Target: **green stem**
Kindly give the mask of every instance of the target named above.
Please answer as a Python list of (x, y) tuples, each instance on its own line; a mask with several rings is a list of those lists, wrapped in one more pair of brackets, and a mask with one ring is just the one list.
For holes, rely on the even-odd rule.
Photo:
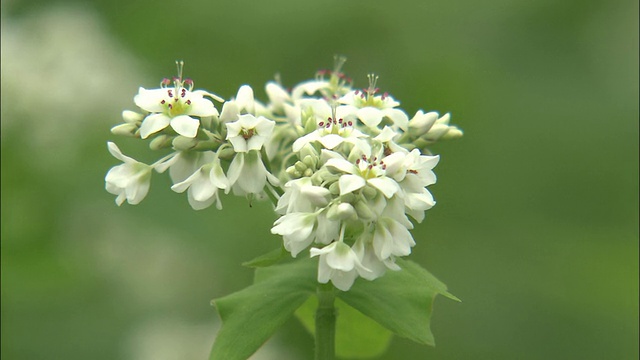
[(336, 310), (334, 306), (335, 295), (333, 286), (330, 282), (329, 284), (318, 284), (317, 290), (318, 302), (318, 307), (316, 311), (315, 324), (315, 360), (335, 360), (335, 336)]

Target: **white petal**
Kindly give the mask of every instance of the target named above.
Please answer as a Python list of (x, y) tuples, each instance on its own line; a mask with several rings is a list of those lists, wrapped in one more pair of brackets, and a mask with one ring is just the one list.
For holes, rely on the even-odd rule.
[(407, 114), (403, 111), (399, 109), (385, 109), (383, 112), (385, 116), (386, 116), (392, 120), (394, 124), (404, 130), (406, 130), (408, 125), (409, 120)]
[(116, 144), (112, 142), (108, 142), (108, 149), (111, 154), (117, 159), (126, 163), (135, 162), (137, 162), (135, 160), (129, 157), (124, 155), (120, 150)]
[(235, 99), (239, 108), (239, 109), (243, 109), (250, 113), (254, 113), (254, 94), (252, 88), (248, 85), (244, 85), (239, 88), (237, 95)]
[(383, 113), (378, 109), (371, 107), (365, 107), (357, 111), (357, 115), (360, 120), (368, 127), (375, 127), (381, 122), (383, 117)]
[(241, 136), (236, 136), (228, 138), (229, 141), (232, 145), (236, 153), (245, 153), (249, 150), (248, 147), (247, 141)]
[(181, 115), (174, 118), (170, 120), (171, 127), (179, 134), (186, 137), (190, 138), (194, 138), (196, 135), (200, 124), (199, 120), (198, 120), (186, 115)]
[(325, 148), (329, 149), (333, 149), (334, 148), (343, 142), (344, 142), (344, 138), (336, 134), (329, 134), (324, 136), (319, 139), (320, 142)]
[(292, 151), (297, 152), (301, 150), (305, 145), (320, 138), (317, 131), (308, 134), (295, 140), (292, 146)]
[(196, 97), (191, 94), (190, 101), (191, 99), (191, 104), (189, 108), (188, 115), (197, 116), (217, 116), (218, 112), (214, 105), (210, 100)]
[(166, 101), (169, 97), (166, 89), (156, 89), (148, 90), (141, 87), (140, 86), (138, 94), (134, 98), (134, 103), (139, 107), (144, 110), (152, 113), (164, 111), (164, 107), (161, 103), (162, 99)]
[[(352, 174), (358, 171), (357, 170), (356, 166), (341, 157), (337, 158), (331, 158), (327, 160), (325, 165), (329, 167), (332, 167), (343, 172), (351, 174)], [(331, 152), (326, 152), (329, 153)]]
[(388, 177), (380, 177), (378, 178), (374, 178), (367, 180), (368, 184), (369, 184), (379, 190), (383, 193), (385, 197), (390, 198), (399, 190), (398, 184), (392, 179)]
[(167, 115), (161, 114), (151, 114), (146, 117), (143, 121), (140, 128), (140, 135), (142, 139), (146, 139), (149, 136), (167, 127), (171, 120)]
[(229, 182), (231, 184), (235, 184), (239, 177), (244, 166), (244, 161), (245, 153), (237, 153), (230, 165), (227, 173)]
[(269, 120), (262, 116), (261, 116), (257, 118), (257, 122), (255, 126), (255, 129), (258, 134), (262, 136), (267, 137), (271, 136), (272, 133), (275, 126), (275, 121)]
[(361, 188), (365, 186), (366, 182), (362, 177), (356, 175), (352, 175), (348, 174), (349, 175), (344, 175), (340, 177), (339, 181), (340, 195), (344, 195), (345, 194), (350, 193)]
[(226, 123), (227, 123), (238, 120), (239, 114), (239, 109), (235, 101), (226, 101), (222, 107), (222, 111), (219, 118), (221, 122)]
[(356, 279), (358, 275), (355, 269), (347, 272), (336, 270), (332, 273), (331, 280), (335, 287), (343, 291), (348, 291), (352, 286)]

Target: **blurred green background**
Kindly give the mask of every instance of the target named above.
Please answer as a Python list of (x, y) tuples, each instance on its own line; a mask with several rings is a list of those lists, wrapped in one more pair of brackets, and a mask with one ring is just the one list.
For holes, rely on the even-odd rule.
[[(380, 74), (379, 86), (397, 98), (409, 114), (421, 109), (453, 113), (452, 122), (466, 131), (464, 139), (435, 147), (442, 159), (436, 170), (440, 181), (430, 189), (439, 203), (413, 233), (418, 243), (411, 257), (444, 281), (463, 303), (437, 298), (432, 325), (438, 347), (424, 347), (396, 337), (383, 359), (637, 359), (638, 350), (638, 1), (493, 0), (416, 1), (149, 1), (100, 0), (96, 1), (2, 0), (2, 243), (2, 359), (206, 359), (220, 321), (208, 301), (251, 284), (252, 271), (239, 264), (279, 245), (279, 238), (267, 234), (274, 217), (267, 203), (249, 206), (243, 199), (223, 197), (224, 210), (191, 211), (185, 195), (171, 192), (167, 176), (153, 176), (151, 193), (141, 205), (117, 207), (103, 186), (105, 172), (118, 162), (107, 153), (106, 142), (115, 140), (125, 153), (149, 162), (155, 155), (136, 142), (111, 136), (108, 128), (120, 122), (120, 112), (132, 105), (138, 86), (155, 87), (164, 76), (174, 76), (174, 59), (186, 60), (186, 74), (199, 86), (229, 98), (246, 82), (265, 100), (263, 85), (278, 72), (287, 87), (311, 77), (317, 69), (331, 67), (334, 53), (348, 56), (345, 71), (362, 87), (369, 72)], [(292, 319), (253, 359), (311, 359), (312, 338)]]

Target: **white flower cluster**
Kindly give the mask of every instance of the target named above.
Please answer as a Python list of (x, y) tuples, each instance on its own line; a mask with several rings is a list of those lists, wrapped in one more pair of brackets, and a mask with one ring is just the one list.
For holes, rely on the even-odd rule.
[(279, 216), (270, 232), (283, 236), (284, 246), (294, 257), (311, 246), (310, 255), (319, 257), (318, 281), (326, 284), (329, 280), (339, 289), (347, 291), (358, 276), (371, 280), (383, 275), (386, 269), (397, 270), (396, 257), (409, 255), (415, 242), (409, 230), (413, 228), (410, 218), (420, 223), (424, 218), (424, 212), (436, 203), (426, 187), (437, 181), (433, 169), (440, 159), (425, 148), (438, 140), (461, 137), (462, 131), (449, 124), (450, 115), (419, 111), (410, 119), (388, 93), (380, 94), (376, 87), (377, 77), (369, 74), (369, 87), (361, 90), (352, 88), (351, 81), (340, 71), (344, 59), (338, 59), (333, 71), (320, 71), (314, 80), (303, 82), (288, 91), (275, 81), (265, 85), (269, 101), (266, 105), (255, 100), (252, 88), (244, 84), (234, 98), (225, 102), (219, 114), (211, 100), (223, 102), (222, 98), (202, 90), (193, 90), (193, 81), (182, 79), (182, 63), (177, 64), (179, 76), (172, 81), (164, 79), (159, 89), (140, 89), (134, 100), (140, 112), (123, 112), (125, 123), (112, 128), (114, 133), (150, 140), (149, 146), (154, 150), (169, 149), (174, 150), (150, 166), (122, 154), (115, 144), (109, 143), (109, 151), (124, 163), (111, 169), (105, 178), (107, 191), (117, 195), (116, 202), (137, 204), (147, 195), (152, 170), (164, 173), (168, 168), (175, 192), (187, 192), (190, 205), (196, 210), (203, 209), (214, 203), (221, 209), (220, 190), (257, 199), (270, 198)]

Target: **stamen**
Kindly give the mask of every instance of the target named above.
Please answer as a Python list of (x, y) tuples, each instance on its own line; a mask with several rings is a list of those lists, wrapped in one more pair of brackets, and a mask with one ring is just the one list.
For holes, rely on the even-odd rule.
[(187, 105), (191, 105), (191, 100), (187, 100), (186, 103)]
[(166, 102), (164, 99), (159, 103), (163, 104), (167, 103)]
[(322, 121), (318, 123), (319, 128), (320, 127), (322, 127), (326, 124)]

